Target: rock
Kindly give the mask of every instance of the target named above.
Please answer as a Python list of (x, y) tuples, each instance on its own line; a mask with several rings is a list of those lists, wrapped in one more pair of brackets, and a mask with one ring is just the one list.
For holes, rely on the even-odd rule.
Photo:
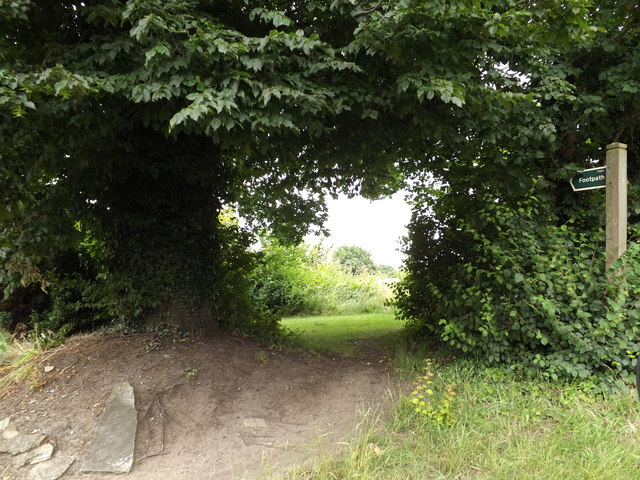
[[(24, 435), (19, 435), (16, 430), (11, 431), (8, 439), (5, 435), (6, 429), (1, 438), (0, 436), (0, 453), (9, 453), (13, 455), (17, 455), (32, 450), (37, 447), (46, 439), (46, 435), (42, 434)], [(15, 436), (12, 432), (16, 432)]]
[(0, 422), (0, 429), (1, 439), (9, 440), (19, 435), (14, 425), (11, 421), (11, 417), (8, 417)]
[(1, 421), (0, 422), (0, 433), (3, 433), (6, 428), (7, 428), (11, 421), (11, 417), (7, 417)]
[(49, 443), (46, 443), (35, 449), (25, 453), (19, 455), (14, 458), (13, 463), (20, 466), (29, 465), (34, 465), (48, 460), (52, 457), (54, 449), (53, 445)]
[(44, 372), (47, 373), (48, 373), (54, 370), (54, 368), (56, 367), (48, 365), (50, 366), (45, 366), (44, 368)]
[(96, 428), (94, 438), (85, 457), (82, 469), (85, 472), (97, 472), (128, 473), (133, 465), (134, 447), (137, 425), (137, 413), (135, 409), (135, 402), (133, 388), (127, 383), (115, 385)]
[(9, 416), (0, 422), (0, 453), (8, 453), (12, 455), (18, 455), (32, 450), (40, 445), (45, 440), (46, 435), (40, 434), (22, 435), (17, 431)]
[(74, 458), (66, 456), (57, 456), (53, 459), (42, 463), (40, 463), (33, 468), (30, 473), (30, 480), (56, 480), (64, 474), (74, 461)]

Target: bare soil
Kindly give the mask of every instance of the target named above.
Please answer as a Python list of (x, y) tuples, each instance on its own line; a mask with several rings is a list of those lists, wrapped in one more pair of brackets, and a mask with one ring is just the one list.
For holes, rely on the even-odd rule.
[[(27, 433), (36, 431), (46, 434), (56, 447), (56, 454), (73, 456), (75, 461), (62, 479), (95, 480), (125, 479), (138, 480), (181, 480), (255, 478), (311, 459), (320, 452), (333, 453), (341, 440), (352, 432), (360, 412), (371, 407), (380, 411), (388, 397), (398, 390), (391, 369), (380, 350), (366, 346), (358, 358), (334, 358), (297, 351), (279, 351), (266, 349), (251, 341), (233, 336), (155, 341), (150, 335), (108, 336), (94, 334), (75, 337), (43, 358), (39, 366), (41, 386), (35, 390), (20, 384), (0, 400), (0, 419), (11, 416), (18, 430)], [(82, 462), (114, 383), (129, 382), (134, 388), (138, 421), (134, 467), (128, 475), (81, 473)], [(0, 454), (0, 480), (27, 479), (30, 467), (15, 467), (9, 455)], [(45, 366), (55, 367), (45, 374)]]

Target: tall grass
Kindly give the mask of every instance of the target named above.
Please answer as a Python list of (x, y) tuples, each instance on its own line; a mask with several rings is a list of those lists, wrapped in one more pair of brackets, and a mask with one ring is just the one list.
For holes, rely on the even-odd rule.
[(338, 315), (390, 311), (386, 304), (394, 293), (381, 273), (371, 272), (354, 275), (345, 271), (335, 262), (326, 263), (326, 254), (315, 252), (304, 246), (287, 247), (271, 243), (266, 245), (262, 251), (262, 260), (252, 273), (250, 295), (252, 301), (259, 311), (266, 311), (286, 316), (299, 315)]
[(46, 350), (48, 342), (48, 337), (35, 335), (29, 338), (18, 339), (0, 328), (0, 395), (7, 388), (24, 380), (30, 380), (32, 386), (37, 386), (39, 374), (38, 368), (39, 364), (43, 361), (42, 356)]
[(367, 273), (352, 275), (343, 271), (333, 263), (319, 266), (308, 272), (304, 282), (298, 287), (305, 304), (300, 313), (311, 315), (346, 315), (390, 311), (386, 304), (392, 297), (393, 293), (388, 284), (379, 276)]

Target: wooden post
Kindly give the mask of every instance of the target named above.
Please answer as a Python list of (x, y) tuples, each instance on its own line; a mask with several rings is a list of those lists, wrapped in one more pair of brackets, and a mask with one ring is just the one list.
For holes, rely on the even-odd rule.
[(607, 145), (606, 150), (606, 268), (609, 269), (614, 262), (626, 251), (627, 243), (627, 145), (618, 142)]

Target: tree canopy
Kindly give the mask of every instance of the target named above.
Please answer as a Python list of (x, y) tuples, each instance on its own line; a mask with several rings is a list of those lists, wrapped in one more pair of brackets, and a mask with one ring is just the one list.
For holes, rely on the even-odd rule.
[(370, 252), (363, 248), (358, 246), (343, 246), (338, 247), (333, 253), (333, 259), (347, 272), (353, 275), (355, 275), (367, 272), (373, 272), (376, 268)]
[[(398, 307), (411, 324), (463, 352), (474, 353), (490, 363), (511, 365), (521, 371), (542, 373), (550, 378), (574, 378), (597, 377), (610, 385), (631, 375), (632, 358), (639, 349), (637, 296), (639, 195), (638, 145), (640, 76), (636, 54), (638, 43), (638, 6), (631, 2), (593, 2), (585, 18), (594, 34), (579, 41), (545, 41), (531, 56), (515, 56), (504, 65), (519, 74), (517, 89), (534, 99), (534, 107), (513, 109), (499, 120), (506, 133), (494, 144), (491, 131), (476, 123), (479, 135), (468, 135), (468, 152), (453, 152), (453, 162), (441, 157), (430, 170), (435, 188), (425, 189), (423, 184), (417, 185), (414, 214), (406, 247), (408, 276), (398, 289)], [(627, 278), (606, 279), (604, 257), (604, 191), (574, 193), (567, 181), (577, 170), (603, 164), (606, 144), (622, 142), (628, 145), (629, 165), (630, 250), (623, 260), (627, 265)]]
[(163, 306), (188, 311), (195, 329), (222, 322), (229, 272), (250, 264), (240, 252), (248, 242), (242, 230), (222, 223), (219, 216), (224, 206), (233, 206), (257, 228), (268, 228), (281, 239), (299, 240), (309, 228), (320, 228), (326, 215), (323, 197), (343, 192), (375, 198), (407, 185), (416, 191), (404, 311), (407, 317), (436, 323), (431, 330), (441, 336), (440, 318), (424, 313), (425, 285), (452, 285), (458, 268), (489, 264), (477, 238), (495, 239), (501, 227), (487, 221), (487, 208), (494, 204), (517, 209), (520, 201), (533, 195), (542, 206), (536, 224), (561, 224), (571, 219), (582, 227), (600, 219), (593, 206), (598, 199), (572, 196), (564, 181), (576, 170), (594, 163), (606, 143), (624, 140), (635, 156), (638, 113), (637, 7), (634, 2), (555, 0), (419, 1), (415, 0), (363, 1), (262, 2), (258, 7), (247, 0), (128, 0), (62, 1), (22, 0), (0, 3), (0, 196), (4, 206), (0, 213), (0, 283), (9, 291), (20, 282), (70, 286), (106, 318), (140, 317)]

